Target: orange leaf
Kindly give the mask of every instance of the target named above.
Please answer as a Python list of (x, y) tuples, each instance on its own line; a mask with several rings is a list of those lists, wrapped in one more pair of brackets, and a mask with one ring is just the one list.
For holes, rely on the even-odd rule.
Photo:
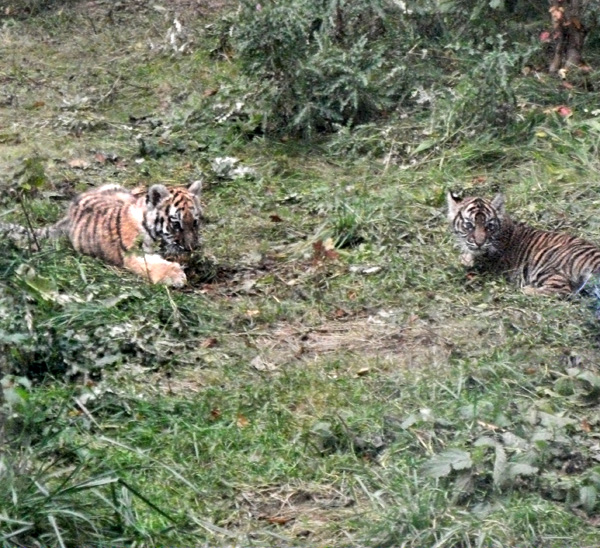
[(293, 519), (291, 517), (279, 516), (272, 516), (270, 517), (266, 517), (265, 519), (270, 523), (280, 525), (284, 525)]
[(249, 419), (244, 416), (245, 415), (239, 414), (238, 413), (236, 423), (239, 428), (243, 428), (247, 427), (250, 423)]

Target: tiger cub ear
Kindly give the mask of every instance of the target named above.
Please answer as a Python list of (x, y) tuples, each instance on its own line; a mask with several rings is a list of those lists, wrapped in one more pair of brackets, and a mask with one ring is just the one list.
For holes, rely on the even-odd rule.
[(504, 197), (503, 195), (499, 193), (492, 199), (491, 203), (492, 207), (496, 210), (497, 214), (502, 215), (505, 213), (505, 202)]
[(198, 181), (194, 181), (188, 188), (188, 191), (199, 199), (201, 194), (203, 182), (202, 180), (196, 180)]
[(160, 184), (157, 184), (150, 187), (147, 194), (146, 201), (149, 204), (155, 207), (164, 199), (170, 196), (168, 189), (164, 185)]
[(452, 192), (448, 191), (447, 195), (448, 213), (448, 217), (451, 221), (456, 216), (460, 209), (462, 199)]

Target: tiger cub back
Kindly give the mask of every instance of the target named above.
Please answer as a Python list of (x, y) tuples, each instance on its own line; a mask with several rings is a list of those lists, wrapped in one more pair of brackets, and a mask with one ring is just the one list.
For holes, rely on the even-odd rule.
[(524, 223), (514, 221), (506, 214), (503, 195), (498, 195), (491, 200), (478, 197), (458, 198), (448, 192), (448, 216), (451, 227), (462, 250), (461, 261), (466, 266), (477, 264), (507, 275), (510, 280), (518, 284), (528, 294), (567, 295), (581, 289), (592, 275), (600, 273), (600, 248), (592, 243), (568, 234), (538, 230)]

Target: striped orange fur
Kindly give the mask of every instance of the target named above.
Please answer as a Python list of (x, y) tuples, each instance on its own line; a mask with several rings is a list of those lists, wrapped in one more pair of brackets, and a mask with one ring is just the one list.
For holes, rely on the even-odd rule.
[(448, 192), (448, 217), (453, 231), (462, 250), (461, 261), (465, 266), (472, 266), (477, 263), (494, 271), (501, 272), (518, 285), (528, 294), (567, 295), (581, 289), (592, 275), (600, 274), (600, 248), (591, 242), (565, 233), (543, 231), (513, 220), (506, 214), (503, 197), (499, 194), (491, 200), (475, 197), (458, 198)]
[[(62, 235), (68, 236), (74, 248), (79, 252), (99, 258), (110, 264), (123, 267), (155, 283), (162, 283), (179, 287), (185, 285), (186, 277), (181, 265), (164, 257), (188, 254), (199, 246), (199, 228), (201, 217), (200, 197), (201, 183), (197, 181), (188, 188), (168, 188), (163, 185), (153, 185), (144, 193), (132, 192), (117, 185), (107, 185), (82, 193), (71, 202), (67, 216), (54, 225), (34, 230), (34, 238), (56, 238)], [(18, 225), (0, 223), (0, 230), (16, 241), (22, 241), (28, 234), (27, 228)], [(140, 244), (143, 253), (135, 253)]]

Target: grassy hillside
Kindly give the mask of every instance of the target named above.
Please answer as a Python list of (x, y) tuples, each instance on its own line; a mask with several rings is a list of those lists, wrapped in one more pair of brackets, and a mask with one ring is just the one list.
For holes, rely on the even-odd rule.
[[(219, 3), (97, 2), (6, 14), (0, 21), (0, 220), (41, 225), (59, 220), (74, 194), (109, 181), (127, 186), (205, 181), (203, 250), (189, 271), (190, 285), (181, 291), (149, 285), (127, 273), (74, 253), (66, 243), (48, 243), (37, 253), (0, 240), (0, 536), (4, 546), (372, 546), (462, 548), (599, 546), (600, 457), (598, 404), (600, 388), (597, 304), (589, 295), (566, 300), (526, 296), (503, 280), (463, 269), (447, 226), (444, 195), (449, 188), (489, 196), (501, 190), (514, 217), (542, 228), (567, 230), (600, 243), (598, 72), (564, 83), (531, 66), (509, 81), (515, 101), (510, 125), (471, 116), (473, 107), (485, 107), (466, 85), (481, 82), (473, 69), (470, 79), (438, 64), (446, 79), (428, 89), (437, 99), (416, 101), (427, 90), (405, 87), (410, 101), (365, 123), (333, 132), (272, 130), (227, 36), (237, 7)], [(229, 156), (251, 172), (237, 179), (223, 166)], [(492, 68), (510, 61), (489, 57)], [(459, 67), (460, 53), (446, 62)]]

